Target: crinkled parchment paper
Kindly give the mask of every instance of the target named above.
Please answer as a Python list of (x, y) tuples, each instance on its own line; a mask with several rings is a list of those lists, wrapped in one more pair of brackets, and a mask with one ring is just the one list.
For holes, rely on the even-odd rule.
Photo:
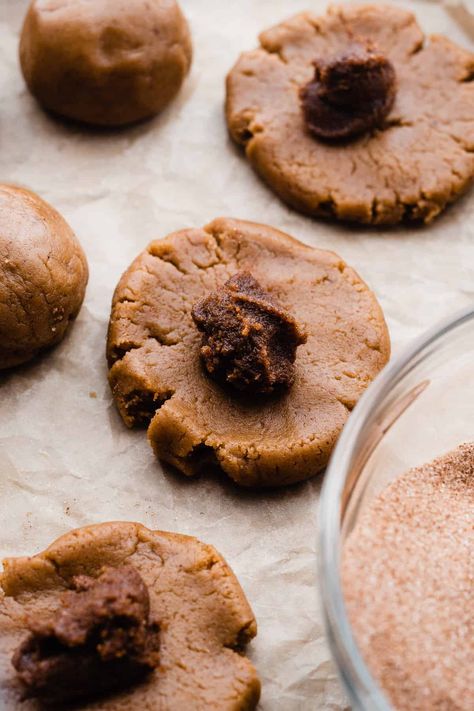
[[(17, 62), (18, 35), (27, 0), (0, 0), (0, 180), (26, 185), (55, 205), (72, 225), (87, 252), (91, 274), (85, 305), (65, 342), (43, 360), (0, 377), (0, 555), (36, 553), (69, 528), (115, 519), (139, 521), (150, 527), (189, 533), (215, 545), (230, 562), (246, 591), (259, 623), (259, 635), (249, 650), (263, 681), (262, 711), (294, 711), (338, 709), (346, 707), (324, 639), (317, 590), (317, 510), (321, 478), (272, 494), (239, 491), (227, 482), (204, 477), (190, 480), (162, 469), (153, 456), (143, 433), (125, 429), (112, 403), (106, 377), (104, 345), (111, 298), (117, 279), (133, 258), (152, 239), (186, 226), (201, 226), (220, 214), (269, 223), (312, 245), (335, 250), (356, 269), (377, 293), (388, 319), (395, 351), (439, 318), (472, 301), (474, 289), (474, 194), (465, 197), (427, 229), (397, 229), (391, 232), (354, 230), (310, 220), (288, 210), (259, 181), (228, 138), (223, 118), (224, 77), (241, 51), (255, 47), (257, 32), (302, 9), (324, 10), (326, 3), (313, 0), (181, 0), (192, 27), (195, 51), (192, 73), (176, 102), (155, 121), (118, 133), (90, 132), (56, 122), (41, 112), (25, 89)], [(470, 45), (465, 22), (436, 2), (402, 3), (415, 9), (424, 30), (445, 32), (454, 40)]]

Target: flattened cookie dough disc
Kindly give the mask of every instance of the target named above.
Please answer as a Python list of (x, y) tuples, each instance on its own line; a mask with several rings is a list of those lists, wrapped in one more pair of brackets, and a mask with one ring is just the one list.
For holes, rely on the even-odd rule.
[[(323, 469), (352, 407), (389, 357), (389, 337), (383, 315), (374, 296), (357, 274), (333, 253), (311, 248), (270, 227), (221, 217), (202, 229), (183, 230), (151, 243), (123, 275), (114, 295), (108, 338), (109, 379), (116, 403), (127, 426), (151, 424), (147, 433), (157, 456), (191, 476), (205, 467), (216, 464), (236, 482), (245, 486), (278, 486), (308, 478)], [(287, 391), (264, 399), (233, 394), (207, 377), (200, 360), (201, 337), (191, 317), (193, 304), (239, 271), (250, 271), (258, 282), (279, 300), (307, 333), (307, 342), (296, 350), (295, 381)]]
[(62, 593), (71, 585), (73, 576), (82, 575), (97, 577), (103, 567), (134, 566), (147, 586), (150, 597), (151, 616), (160, 626), (160, 667), (142, 682), (126, 690), (87, 704), (81, 704), (80, 708), (98, 711), (123, 711), (130, 709), (145, 711), (250, 711), (256, 707), (260, 691), (260, 684), (254, 668), (248, 659), (235, 651), (256, 635), (256, 621), (235, 575), (214, 548), (188, 536), (149, 530), (136, 523), (106, 523), (72, 531), (59, 539), (44, 552), (32, 557), (7, 559), (0, 580), (4, 595), (0, 599), (0, 695), (9, 711), (33, 711), (40, 708), (36, 701), (20, 701), (20, 687), (11, 663), (12, 653), (26, 635), (26, 617), (47, 617), (59, 608)]
[[(302, 13), (260, 34), (260, 48), (242, 54), (227, 78), (226, 116), (231, 137), (244, 147), (248, 159), (257, 172), (285, 202), (304, 213), (358, 222), (389, 225), (404, 220), (430, 221), (469, 186), (474, 174), (474, 56), (442, 36), (424, 37), (411, 12), (392, 6), (333, 6), (324, 17)], [(313, 138), (305, 126), (299, 92), (314, 76), (313, 61), (343, 52), (354, 41), (354, 37), (369, 41), (381, 49), (396, 69), (397, 85), (395, 102), (383, 128), (342, 144), (332, 144)]]
[(70, 323), (77, 315), (83, 302), (88, 276), (88, 268), (85, 254), (70, 227), (56, 210), (34, 193), (18, 187), (0, 184), (0, 369), (8, 368), (28, 361), (41, 351), (54, 345), (61, 341)]
[(148, 118), (162, 110), (177, 93), (190, 68), (192, 53), (191, 39), (187, 22), (175, 0), (50, 0), (33, 0), (24, 23), (20, 45), (20, 61), (25, 80), (31, 92), (45, 108), (59, 115), (85, 123), (106, 126), (120, 126)]

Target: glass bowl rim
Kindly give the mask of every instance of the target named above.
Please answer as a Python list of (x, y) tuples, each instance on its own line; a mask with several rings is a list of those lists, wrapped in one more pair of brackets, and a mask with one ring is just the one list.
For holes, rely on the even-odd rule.
[(322, 487), (318, 513), (319, 529), (319, 585), (326, 633), (330, 648), (345, 690), (354, 709), (369, 711), (394, 711), (392, 707), (368, 669), (355, 641), (345, 607), (340, 572), (340, 513), (344, 486), (349, 469), (352, 453), (362, 434), (369, 416), (384, 400), (394, 386), (411, 366), (425, 356), (448, 334), (474, 320), (474, 304), (439, 322), (415, 339), (388, 363), (363, 394), (346, 423), (329, 462)]

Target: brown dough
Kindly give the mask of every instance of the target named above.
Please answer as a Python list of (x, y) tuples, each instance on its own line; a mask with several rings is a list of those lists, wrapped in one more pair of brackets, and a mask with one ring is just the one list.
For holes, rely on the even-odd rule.
[(148, 587), (151, 606), (150, 615), (160, 626), (160, 667), (137, 686), (80, 707), (92, 711), (124, 711), (130, 709), (146, 711), (250, 711), (257, 706), (261, 684), (249, 659), (236, 652), (257, 634), (255, 618), (234, 574), (214, 548), (188, 536), (149, 530), (139, 524), (119, 522), (101, 524), (73, 531), (60, 538), (45, 551), (33, 557), (4, 560), (4, 572), (0, 580), (4, 594), (0, 598), (0, 686), (9, 711), (33, 711), (40, 708), (36, 701), (20, 701), (21, 686), (11, 663), (12, 653), (26, 633), (26, 616), (41, 617), (53, 614), (60, 604), (61, 597), (76, 575), (98, 576), (104, 566), (120, 567), (124, 564), (134, 566)]
[(21, 36), (20, 57), (24, 77), (31, 92), (46, 109), (65, 117), (87, 123), (108, 126), (120, 126), (148, 118), (162, 110), (177, 93), (190, 68), (192, 53), (191, 39), (187, 23), (177, 3), (173, 0), (63, 0), (33, 0), (25, 20)]
[(42, 350), (58, 343), (64, 336), (70, 321), (76, 317), (82, 304), (88, 277), (87, 261), (81, 246), (69, 226), (54, 208), (30, 191), (14, 186), (0, 185), (0, 369), (14, 366), (29, 360)]
[[(150, 424), (148, 435), (157, 456), (179, 468), (185, 475), (194, 475), (206, 466), (217, 465), (239, 484), (246, 486), (278, 486), (305, 479), (324, 468), (345, 421), (362, 392), (388, 360), (390, 347), (386, 324), (376, 299), (361, 279), (335, 254), (309, 247), (270, 227), (221, 217), (202, 229), (183, 230), (151, 243), (122, 276), (114, 296), (108, 338), (109, 380), (122, 417), (128, 426)], [(287, 391), (264, 400), (230, 393), (207, 376), (200, 360), (201, 335), (192, 321), (192, 307), (201, 297), (223, 284), (237, 271), (250, 271), (264, 289), (273, 294), (308, 335), (307, 343), (297, 348), (294, 383)]]
[[(285, 202), (304, 213), (364, 223), (393, 224), (403, 220), (430, 221), (470, 185), (474, 173), (474, 55), (441, 36), (424, 37), (411, 12), (392, 6), (346, 6), (331, 7), (324, 17), (302, 13), (260, 34), (260, 49), (244, 53), (229, 74), (227, 81), (226, 115), (231, 137), (244, 147), (248, 159), (257, 172)], [(313, 61), (343, 52), (355, 37), (370, 41), (381, 49), (396, 69), (397, 95), (384, 129), (340, 145), (330, 145), (311, 136), (305, 125), (299, 91), (314, 75)]]

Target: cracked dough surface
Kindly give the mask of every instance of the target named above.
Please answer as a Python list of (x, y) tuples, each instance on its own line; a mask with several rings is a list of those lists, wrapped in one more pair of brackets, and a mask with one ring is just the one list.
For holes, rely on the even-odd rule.
[(32, 358), (43, 349), (50, 347), (62, 340), (69, 324), (77, 315), (83, 302), (88, 276), (88, 268), (85, 254), (70, 227), (56, 210), (34, 193), (18, 187), (0, 184), (0, 369), (15, 366)]
[[(202, 229), (187, 229), (151, 243), (122, 276), (114, 295), (108, 337), (109, 379), (117, 406), (127, 426), (149, 424), (148, 436), (157, 456), (190, 476), (215, 464), (241, 486), (279, 486), (308, 478), (324, 468), (345, 421), (360, 395), (388, 360), (390, 348), (387, 326), (375, 297), (358, 275), (334, 253), (312, 248), (271, 227), (220, 217)], [(287, 392), (261, 401), (231, 394), (205, 375), (199, 356), (201, 337), (191, 318), (192, 305), (239, 270), (249, 270), (263, 287), (275, 295), (308, 333), (308, 342), (297, 349), (295, 382)]]
[(23, 26), (20, 47), (20, 57), (23, 74), (30, 91), (45, 108), (67, 118), (96, 125), (119, 126), (148, 118), (162, 110), (177, 93), (190, 68), (192, 53), (191, 37), (186, 20), (175, 0), (33, 0)]
[(232, 571), (214, 548), (188, 536), (149, 530), (140, 524), (115, 522), (96, 525), (72, 531), (61, 537), (42, 553), (32, 557), (6, 559), (0, 581), (3, 591), (0, 595), (0, 683), (9, 711), (33, 711), (41, 707), (34, 701), (21, 702), (11, 659), (12, 652), (26, 633), (25, 620), (26, 615), (49, 615), (58, 608), (61, 593), (67, 589), (72, 577), (79, 574), (97, 576), (104, 565), (118, 567), (125, 562), (135, 567), (149, 588), (152, 617), (161, 625), (161, 661), (159, 669), (139, 685), (98, 701), (81, 705), (81, 709), (112, 711), (135, 709), (142, 711), (251, 711), (258, 702), (260, 686), (255, 670), (248, 659), (234, 651), (256, 635), (256, 622), (242, 590)]
[[(332, 6), (324, 17), (302, 13), (262, 33), (259, 48), (242, 54), (227, 78), (226, 116), (230, 133), (234, 140), (245, 147), (246, 156), (258, 174), (288, 204), (304, 213), (358, 222), (389, 225), (404, 220), (430, 221), (470, 185), (474, 171), (474, 55), (440, 35), (424, 36), (412, 13), (395, 6)], [(343, 145), (330, 145), (311, 138), (305, 127), (297, 91), (314, 76), (313, 61), (319, 57), (327, 57), (348, 47), (352, 34), (374, 41), (393, 63), (398, 79), (397, 96), (385, 128)]]

